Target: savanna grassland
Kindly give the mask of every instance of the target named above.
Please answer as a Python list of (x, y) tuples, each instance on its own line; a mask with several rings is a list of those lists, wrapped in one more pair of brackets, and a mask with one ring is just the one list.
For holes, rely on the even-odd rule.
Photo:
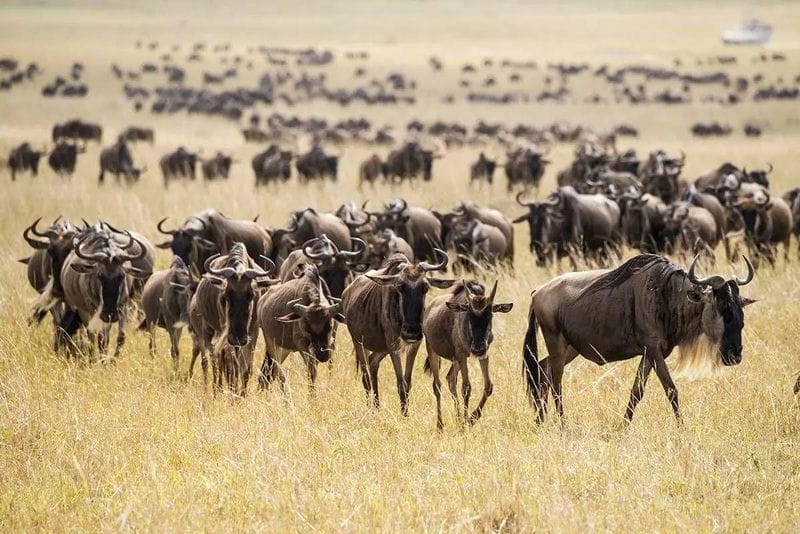
[[(255, 191), (248, 161), (259, 147), (243, 143), (238, 123), (199, 116), (135, 114), (109, 71), (112, 61), (133, 68), (156, 54), (133, 46), (136, 40), (183, 45), (230, 42), (234, 51), (261, 44), (369, 51), (365, 67), (372, 73), (404, 72), (418, 82), (416, 105), (341, 107), (325, 103), (260, 110), (337, 118), (360, 115), (401, 128), (412, 118), (542, 124), (562, 119), (604, 130), (624, 122), (637, 126), (641, 136), (619, 142), (643, 152), (659, 148), (688, 155), (684, 175), (692, 178), (728, 160), (751, 167), (774, 163), (773, 190), (779, 193), (800, 184), (796, 163), (800, 141), (800, 109), (796, 102), (635, 106), (537, 103), (508, 105), (441, 103), (446, 88), (457, 87), (461, 64), (489, 57), (523, 60), (666, 65), (679, 58), (699, 72), (694, 60), (724, 53), (739, 57), (735, 71), (793, 78), (800, 73), (800, 4), (775, 2), (758, 5), (758, 16), (775, 23), (776, 35), (768, 50), (786, 53), (787, 62), (751, 63), (759, 49), (724, 49), (718, 33), (754, 10), (748, 3), (632, 2), (589, 3), (360, 2), (108, 2), (88, 1), (5, 3), (0, 8), (0, 52), (24, 61), (38, 61), (44, 75), (0, 95), (0, 154), (27, 139), (35, 146), (48, 144), (51, 124), (77, 116), (103, 124), (105, 145), (129, 123), (155, 127), (156, 143), (136, 145), (133, 157), (150, 169), (136, 186), (97, 185), (98, 145), (90, 144), (71, 181), (60, 180), (44, 165), (38, 178), (0, 176), (0, 526), (3, 531), (533, 531), (798, 531), (800, 520), (800, 409), (791, 389), (800, 366), (796, 337), (800, 318), (800, 266), (794, 242), (789, 261), (761, 270), (744, 294), (760, 300), (746, 310), (743, 363), (702, 381), (678, 381), (685, 426), (677, 427), (658, 381), (652, 379), (631, 427), (624, 429), (622, 419), (637, 361), (600, 367), (579, 359), (566, 368), (564, 388), (567, 418), (563, 428), (551, 419), (538, 429), (522, 388), (521, 347), (531, 289), (558, 274), (535, 266), (527, 250), (527, 227), (516, 227), (516, 271), (499, 271), (499, 300), (515, 302), (512, 313), (495, 318), (495, 342), (489, 351), (495, 391), (479, 424), (462, 430), (451, 402), (445, 402), (445, 430), (437, 434), (430, 378), (422, 373), (423, 349), (417, 361), (408, 418), (402, 417), (389, 363), (381, 371), (382, 408), (369, 409), (356, 373), (349, 338), (341, 336), (332, 368), (321, 367), (315, 396), (309, 394), (299, 356), (286, 361), (290, 392), (250, 390), (248, 398), (214, 397), (198, 376), (186, 381), (190, 339), (183, 337), (180, 379), (173, 376), (166, 334), (159, 332), (157, 357), (149, 357), (146, 335), (133, 332), (118, 362), (106, 365), (53, 355), (48, 321), (37, 329), (26, 325), (33, 292), (17, 260), (30, 254), (20, 232), (37, 217), (103, 218), (160, 242), (154, 224), (167, 214), (177, 221), (207, 207), (281, 227), (292, 209), (310, 205), (329, 211), (348, 199), (380, 201), (400, 195), (412, 203), (446, 209), (463, 199), (499, 208), (513, 218), (520, 210), (501, 182), (482, 190), (468, 188), (468, 167), (478, 148), (453, 149), (435, 164), (433, 181), (413, 187), (357, 189), (357, 166), (374, 148), (344, 145), (339, 183), (301, 187), (296, 182)], [(179, 145), (233, 151), (239, 160), (228, 182), (178, 184), (163, 190), (157, 158)], [(77, 60), (83, 62), (90, 95), (83, 99), (42, 99), (40, 87)], [(730, 122), (736, 132), (716, 141), (692, 139), (688, 127), (697, 120)], [(556, 171), (570, 162), (573, 146), (556, 145), (542, 185), (544, 193), (554, 187)], [(329, 76), (349, 79), (356, 64), (338, 56)], [(748, 120), (764, 125), (761, 139), (745, 139), (740, 128)], [(436, 53), (446, 66), (434, 78), (427, 59)], [(523, 84), (540, 87), (542, 72), (525, 73)], [(482, 386), (477, 365), (472, 368), (474, 400)], [(720, 254), (716, 269), (727, 276), (732, 271)], [(156, 266), (166, 267), (170, 257), (161, 251)], [(265, 65), (241, 76), (252, 82)]]

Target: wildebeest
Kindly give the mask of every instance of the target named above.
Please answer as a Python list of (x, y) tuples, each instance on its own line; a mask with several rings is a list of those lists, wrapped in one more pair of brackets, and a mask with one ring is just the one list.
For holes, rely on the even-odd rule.
[(102, 150), (100, 156), (100, 169), (98, 180), (100, 183), (104, 182), (106, 172), (113, 174), (118, 183), (121, 175), (129, 185), (139, 180), (140, 175), (146, 171), (146, 166), (137, 169), (134, 165), (132, 156), (129, 148), (126, 142), (122, 139), (118, 139), (115, 144)]
[(63, 312), (63, 289), (61, 285), (61, 272), (65, 261), (73, 247), (73, 240), (78, 234), (78, 230), (67, 220), (56, 219), (48, 229), (41, 233), (37, 228), (41, 216), (23, 231), (23, 238), (35, 250), (30, 257), (19, 261), (27, 265), (27, 276), (30, 284), (40, 295), (39, 299), (33, 308), (38, 311), (34, 318), (40, 320), (46, 312), (50, 312), (53, 318), (54, 336), (54, 350), (59, 350), (62, 338), (59, 329), (59, 325)]
[(358, 238), (352, 238), (354, 251), (341, 250), (323, 233), (320, 237), (309, 240), (302, 245), (298, 250), (292, 251), (282, 263), (279, 272), (279, 278), (285, 282), (291, 280), (298, 274), (302, 273), (305, 265), (314, 264), (318, 269), (333, 297), (340, 298), (344, 289), (352, 279), (351, 269), (359, 266), (367, 248), (366, 243)]
[(640, 179), (645, 192), (658, 196), (664, 203), (669, 203), (678, 199), (680, 190), (678, 179), (685, 163), (685, 154), (681, 153), (680, 158), (667, 155), (663, 150), (657, 150), (649, 155), (648, 159), (643, 165), (640, 171)]
[(86, 148), (85, 145), (79, 146), (74, 143), (66, 142), (61, 141), (55, 146), (48, 156), (48, 163), (54, 172), (60, 176), (72, 176), (75, 170), (78, 153), (84, 153)]
[(52, 141), (57, 142), (63, 139), (69, 139), (75, 141), (80, 140), (86, 142), (94, 140), (99, 143), (102, 141), (102, 128), (100, 125), (83, 121), (79, 119), (73, 119), (64, 123), (54, 125), (52, 129)]
[(28, 142), (25, 142), (10, 151), (8, 158), (8, 166), (10, 170), (12, 181), (15, 181), (17, 173), (29, 172), (34, 176), (38, 176), (38, 167), (40, 158), (46, 151), (40, 151), (34, 150)]
[(156, 350), (155, 333), (155, 326), (163, 328), (169, 334), (174, 368), (177, 373), (179, 365), (179, 342), (183, 328), (189, 324), (189, 308), (193, 292), (196, 285), (188, 267), (179, 256), (175, 256), (169, 268), (165, 270), (154, 272), (146, 282), (142, 294), (142, 307), (145, 316), (139, 326), (139, 330), (147, 330), (150, 337), (150, 351), (153, 356)]
[(664, 216), (668, 208), (660, 198), (640, 190), (630, 188), (622, 192), (618, 198), (621, 212), (620, 219), (620, 225), (623, 238), (628, 245), (643, 252), (658, 253), (666, 251), (667, 237)]
[(526, 189), (532, 188), (537, 190), (549, 160), (545, 159), (545, 154), (542, 153), (535, 147), (530, 146), (518, 148), (508, 153), (505, 165), (505, 171), (507, 179), (507, 190), (510, 191), (517, 185), (521, 184)]
[(271, 145), (268, 149), (254, 156), (251, 164), (256, 177), (256, 185), (263, 185), (270, 182), (287, 181), (292, 175), (292, 152), (288, 150), (282, 150), (276, 145)]
[(158, 248), (170, 249), (188, 265), (194, 267), (201, 274), (205, 272), (204, 268), (206, 259), (215, 253), (227, 254), (236, 242), (242, 243), (255, 263), (264, 268), (269, 262), (261, 257), (269, 257), (272, 253), (272, 239), (269, 232), (256, 222), (251, 220), (231, 219), (214, 209), (209, 209), (189, 217), (181, 227), (175, 230), (163, 229), (164, 218), (156, 225), (160, 233), (172, 236), (169, 240), (158, 245)]
[[(493, 340), (492, 326), (494, 313), (508, 313), (514, 304), (494, 304), (497, 287), (496, 280), (488, 297), (484, 285), (473, 281), (462, 281), (454, 286), (446, 293), (431, 300), (424, 314), (423, 326), (427, 356), (426, 365), (433, 377), (433, 389), (436, 400), (437, 428), (442, 429), (443, 425), (441, 410), (441, 383), (439, 373), (440, 357), (452, 362), (447, 378), (449, 388), (458, 409), (457, 390), (458, 372), (462, 377), (463, 414), (465, 421), (473, 423), (480, 419), (485, 403), (494, 390), (489, 374), (488, 350)], [(483, 395), (476, 409), (470, 415), (469, 404), (471, 389), (468, 371), (468, 360), (470, 356), (477, 358), (481, 369), (484, 385)]]
[[(441, 259), (437, 264), (410, 262), (405, 256), (398, 254), (390, 257), (380, 269), (370, 271), (356, 278), (344, 291), (342, 297), (342, 311), (355, 348), (357, 366), (361, 373), (362, 385), (377, 407), (379, 403), (378, 382), (378, 371), (380, 363), (386, 355), (390, 355), (395, 372), (402, 413), (408, 415), (408, 394), (410, 390), (414, 361), (423, 336), (422, 325), (425, 296), (430, 286), (441, 288), (450, 287), (456, 281), (431, 278), (427, 273), (446, 269), (447, 257), (444, 251), (436, 250)], [(401, 351), (406, 353), (405, 372), (401, 360)]]
[(165, 185), (168, 185), (170, 180), (178, 178), (188, 178), (194, 180), (196, 176), (196, 165), (198, 158), (198, 154), (190, 152), (184, 147), (180, 145), (176, 150), (165, 155), (160, 159), (159, 163), (164, 181)]
[(128, 242), (120, 246), (113, 237), (97, 239), (91, 234), (82, 235), (65, 261), (61, 274), (61, 283), (64, 293), (64, 300), (67, 309), (60, 326), (66, 335), (73, 336), (81, 324), (89, 331), (91, 340), (96, 334), (100, 356), (106, 356), (111, 325), (118, 322), (118, 331), (114, 356), (118, 357), (125, 340), (126, 318), (126, 307), (130, 301), (134, 279), (147, 279), (152, 271), (136, 268), (132, 263), (145, 258), (150, 250), (146, 245), (127, 232)]
[(496, 167), (496, 161), (487, 158), (483, 152), (480, 153), (477, 161), (470, 166), (470, 184), (476, 181), (480, 183), (484, 182), (484, 181), (491, 185), (493, 182), (493, 178)]
[(774, 266), (778, 244), (784, 244), (784, 256), (788, 260), (790, 241), (793, 223), (791, 207), (780, 197), (773, 196), (766, 187), (755, 183), (745, 183), (740, 186), (730, 207), (732, 215), (739, 217), (744, 228), (747, 243), (756, 262), (757, 268), (759, 260), (765, 258)]
[(319, 144), (315, 144), (310, 151), (297, 157), (295, 164), (299, 177), (302, 181), (306, 181), (314, 179), (328, 178), (334, 181), (338, 179), (338, 162), (339, 156), (327, 154)]
[(191, 374), (196, 358), (200, 355), (205, 377), (209, 352), (211, 356), (214, 391), (221, 390), (224, 377), (231, 392), (241, 396), (245, 395), (252, 368), (253, 354), (259, 328), (255, 319), (255, 305), (262, 289), (280, 281), (268, 278), (268, 271), (263, 270), (250, 258), (244, 245), (237, 242), (231, 247), (229, 255), (210, 257), (206, 262), (206, 273), (201, 279), (191, 301), (190, 308), (191, 331), (194, 345), (190, 369)]
[(664, 215), (665, 227), (671, 245), (678, 251), (688, 251), (695, 255), (703, 253), (713, 260), (713, 252), (719, 241), (721, 234), (714, 218), (710, 211), (700, 206), (696, 206), (685, 201), (678, 201), (668, 206)]
[[(564, 367), (579, 354), (598, 365), (625, 360), (642, 355), (625, 416), (630, 421), (636, 406), (642, 397), (649, 373), (654, 369), (669, 399), (676, 418), (680, 420), (678, 394), (665, 361), (675, 347), (680, 347), (681, 364), (714, 365), (720, 362), (727, 366), (739, 364), (742, 358), (743, 307), (755, 301), (740, 296), (739, 288), (751, 282), (754, 276), (754, 267), (745, 257), (748, 273), (744, 281), (736, 278), (727, 280), (718, 274), (699, 279), (694, 272), (698, 257), (694, 258), (687, 273), (662, 256), (643, 254), (629, 260), (616, 269), (570, 273), (559, 276), (534, 290), (529, 313), (528, 326), (523, 346), (523, 367), (527, 390), (537, 412), (537, 424), (543, 420), (547, 406), (548, 392), (552, 392), (558, 414), (563, 417), (561, 385)], [(540, 362), (536, 331), (540, 326), (549, 355)]]
[(421, 144), (415, 141), (409, 141), (399, 148), (390, 152), (385, 163), (384, 172), (385, 176), (388, 181), (401, 181), (414, 178), (421, 176), (426, 181), (432, 180), (432, 170), (433, 160), (442, 157), (440, 152), (424, 148)]
[(432, 211), (418, 206), (409, 206), (404, 199), (398, 198), (388, 202), (384, 213), (372, 213), (379, 218), (380, 229), (391, 229), (408, 242), (412, 246), (416, 260), (436, 261), (435, 249), (444, 247), (441, 241), (442, 226), (440, 221)]
[(792, 219), (792, 232), (795, 236), (798, 242), (798, 251), (800, 255), (800, 187), (794, 188), (786, 192), (782, 197), (783, 199), (791, 209)]
[(371, 234), (364, 236), (370, 248), (369, 259), (369, 263), (374, 268), (378, 268), (391, 256), (397, 253), (403, 254), (412, 262), (415, 258), (414, 251), (408, 242), (390, 229), (386, 229), (378, 233)]
[(130, 126), (119, 135), (128, 142), (137, 142), (141, 141), (145, 142), (154, 143), (154, 130), (151, 128), (140, 127), (134, 126)]
[[(500, 211), (496, 209), (478, 206), (475, 202), (467, 201), (462, 201), (448, 213), (443, 215), (433, 212), (441, 222), (442, 228), (442, 242), (450, 248), (452, 239), (450, 235), (455, 225), (461, 225), (462, 229), (474, 221), (493, 227), (498, 231), (503, 238), (502, 240), (495, 240), (497, 245), (490, 248), (496, 253), (493, 257), (502, 260), (506, 260), (509, 266), (513, 266), (514, 248), (514, 232), (513, 223)], [(494, 233), (493, 229), (488, 231)], [(477, 225), (470, 225), (474, 228)]]
[(231, 166), (234, 161), (232, 156), (226, 155), (218, 151), (213, 158), (207, 159), (201, 159), (201, 168), (204, 180), (214, 180), (219, 178), (228, 179)]
[(333, 243), (339, 251), (347, 251), (351, 249), (351, 235), (348, 226), (336, 215), (329, 213), (320, 213), (312, 208), (306, 208), (292, 213), (289, 223), (286, 227), (273, 230), (273, 259), (278, 264), (285, 260), (289, 253), (301, 244), (325, 234)]
[(315, 383), (317, 363), (329, 361), (333, 354), (332, 344), (334, 329), (334, 320), (343, 322), (344, 318), (340, 313), (341, 304), (339, 300), (332, 297), (316, 266), (305, 264), (300, 276), (287, 281), (271, 289), (259, 299), (257, 307), (257, 317), (266, 343), (265, 356), (259, 377), (259, 385), (266, 388), (273, 379), (278, 379), (284, 388), (286, 379), (281, 366), (291, 352), (300, 352), (306, 364), (311, 387)]
[(372, 156), (360, 164), (359, 169), (359, 186), (360, 188), (365, 181), (372, 185), (380, 178), (386, 179), (386, 169), (384, 163), (377, 154), (373, 154)]

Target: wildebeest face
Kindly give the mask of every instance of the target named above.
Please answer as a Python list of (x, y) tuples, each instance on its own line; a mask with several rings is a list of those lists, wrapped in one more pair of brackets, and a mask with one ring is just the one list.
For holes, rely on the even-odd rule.
[(163, 297), (163, 304), (173, 315), (177, 317), (177, 326), (182, 326), (189, 323), (189, 309), (192, 296), (197, 285), (188, 271), (184, 269), (175, 270), (172, 275)]
[(249, 332), (249, 328), (252, 317), (255, 297), (253, 288), (249, 279), (241, 280), (229, 279), (223, 297), (225, 303), (228, 326), (228, 343), (233, 346), (244, 346), (250, 341)]
[(100, 318), (103, 322), (108, 323), (117, 322), (119, 319), (119, 307), (120, 297), (127, 294), (127, 287), (123, 270), (117, 266), (112, 264), (106, 266), (98, 271), (98, 278), (101, 286), (102, 306), (100, 314)]
[(451, 302), (445, 303), (450, 310), (467, 314), (466, 318), (470, 337), (470, 355), (482, 359), (486, 357), (489, 347), (493, 341), (493, 335), (492, 326), (494, 313), (508, 313), (513, 307), (513, 303), (497, 304), (492, 303), (496, 294), (497, 282), (494, 286), (490, 295), (486, 298), (481, 285), (479, 293), (475, 294), (468, 288), (467, 303)]

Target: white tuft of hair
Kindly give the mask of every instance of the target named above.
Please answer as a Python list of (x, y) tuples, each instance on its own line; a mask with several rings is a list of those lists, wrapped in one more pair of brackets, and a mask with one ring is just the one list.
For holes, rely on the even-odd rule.
[(96, 311), (90, 320), (87, 326), (88, 331), (92, 333), (96, 333), (101, 331), (106, 328), (110, 327), (110, 323), (104, 322), (100, 317), (102, 310), (102, 303)]
[(692, 341), (678, 347), (678, 351), (672, 359), (670, 373), (675, 378), (691, 381), (711, 377), (719, 373), (723, 366), (718, 343), (712, 342), (706, 335), (702, 334)]
[(53, 294), (53, 279), (51, 278), (48, 282), (43, 291), (33, 303), (33, 311), (36, 315), (45, 313), (51, 310), (59, 301)]

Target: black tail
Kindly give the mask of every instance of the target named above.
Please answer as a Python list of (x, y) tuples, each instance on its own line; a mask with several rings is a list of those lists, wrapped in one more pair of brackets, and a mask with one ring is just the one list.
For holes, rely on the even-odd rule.
[(427, 374), (431, 374), (431, 369), (429, 356), (427, 356), (424, 363), (424, 373)]
[(538, 398), (541, 373), (538, 357), (538, 353), (536, 332), (538, 327), (536, 317), (534, 313), (533, 305), (531, 305), (528, 328), (526, 332), (523, 348), (523, 372), (526, 384), (526, 391), (534, 404)]

